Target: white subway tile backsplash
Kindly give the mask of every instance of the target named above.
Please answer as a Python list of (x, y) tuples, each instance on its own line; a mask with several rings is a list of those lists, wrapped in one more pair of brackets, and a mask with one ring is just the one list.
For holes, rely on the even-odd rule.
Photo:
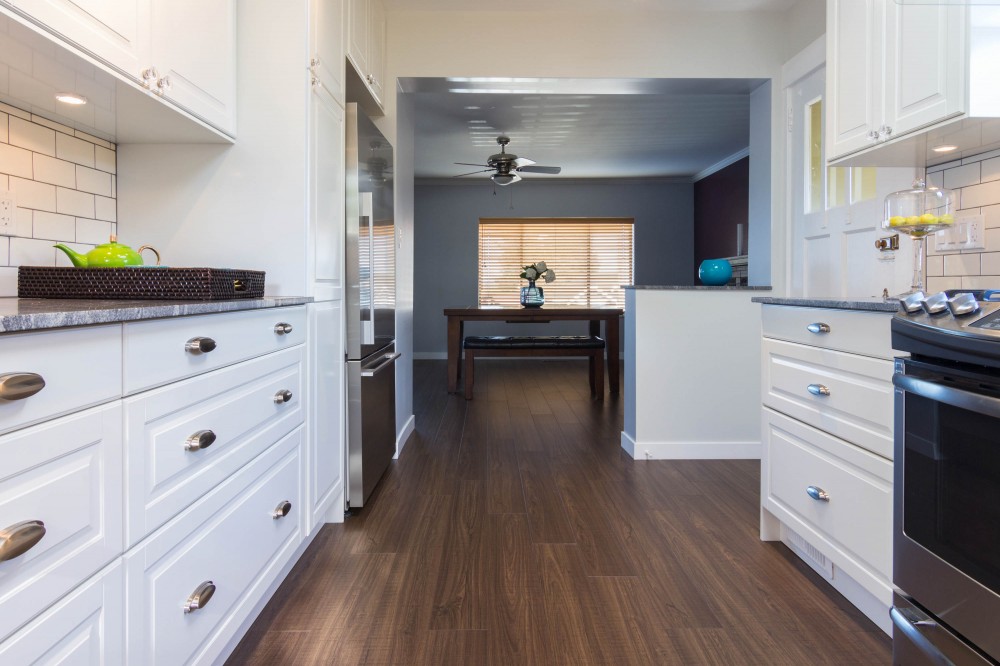
[(22, 178), (10, 176), (10, 188), (15, 194), (16, 202), (19, 207), (56, 212), (55, 186)]
[(55, 241), (76, 240), (76, 221), (74, 217), (65, 215), (40, 211), (35, 211), (33, 219), (33, 237), (37, 239), (47, 239)]
[(95, 145), (81, 139), (61, 133), (57, 133), (56, 138), (56, 157), (89, 167), (95, 167)]
[(76, 164), (37, 153), (33, 153), (34, 180), (51, 184), (72, 188), (76, 186)]
[(944, 187), (948, 189), (956, 189), (979, 184), (980, 182), (980, 163), (976, 162), (961, 166), (944, 170)]
[(59, 187), (56, 193), (57, 212), (73, 216), (80, 217), (95, 218), (95, 203), (93, 194)]
[(974, 162), (982, 162), (992, 158), (1000, 156), (1000, 149), (997, 149), (962, 159), (962, 163), (966, 164)]
[(116, 152), (97, 145), (95, 149), (96, 168), (102, 171), (113, 174), (116, 173)]
[(995, 204), (991, 206), (985, 206), (981, 208), (981, 213), (984, 215), (986, 228), (995, 228), (1000, 227), (1000, 204)]
[(990, 159), (986, 160), (981, 163), (981, 182), (987, 182), (995, 180), (1000, 180), (1000, 157)]
[(15, 107), (8, 105), (4, 103), (0, 102), (0, 111), (8, 114), (12, 116), (18, 117), (26, 120), (30, 120), (30, 116), (31, 114)]
[(112, 195), (111, 174), (84, 166), (76, 165), (76, 189), (86, 192), (109, 197)]
[(29, 209), (18, 207), (16, 211), (14, 233), (10, 234), (13, 236), (31, 238), (33, 231), (33, 211)]
[(940, 188), (944, 188), (944, 171), (933, 172), (926, 175), (925, 181), (928, 186)]
[(72, 135), (75, 131), (73, 129), (67, 126), (47, 119), (38, 115), (32, 114), (31, 119), (33, 123), (47, 127), (54, 130)]
[(113, 149), (114, 145), (105, 140), (79, 130), (72, 133), (77, 137), (106, 149)]
[(20, 117), (9, 116), (9, 143), (16, 146), (51, 156), (56, 155), (56, 131), (33, 123)]
[(116, 207), (116, 199), (96, 196), (96, 219), (111, 222), (117, 222)]
[(941, 171), (946, 169), (951, 168), (957, 167), (962, 165), (962, 159), (954, 160), (945, 163), (927, 167), (926, 172), (928, 174)]
[(983, 275), (1000, 276), (1000, 252), (986, 252), (981, 255), (981, 271)]
[(952, 254), (943, 257), (944, 276), (953, 276), (980, 275), (980, 254)]
[(10, 238), (10, 264), (17, 266), (25, 265), (46, 266), (55, 266), (56, 250), (51, 241), (27, 238)]
[(10, 239), (7, 237), (0, 237), (0, 264), (5, 266), (9, 264), (9, 253)]
[(939, 277), (944, 275), (943, 270), (943, 256), (937, 255), (939, 256), (926, 256), (926, 272), (927, 276)]
[(928, 277), (926, 280), (925, 291), (928, 293), (934, 293), (950, 289), (958, 289), (962, 288), (962, 277)]
[(81, 218), (76, 218), (76, 240), (81, 243), (96, 244), (106, 243), (114, 232), (113, 223), (96, 220)]
[(4, 143), (8, 143), (8, 114), (0, 112), (0, 142)]
[(1000, 276), (962, 276), (962, 289), (993, 289), (1000, 288)]
[(1000, 202), (1000, 181), (993, 181), (961, 188), (960, 208), (965, 209), (979, 207), (990, 205)]
[(6, 144), (0, 143), (0, 172), (6, 174), (30, 179), (32, 176), (32, 153), (28, 150)]
[(984, 239), (985, 251), (1000, 251), (1000, 228), (995, 228), (993, 229), (987, 228), (984, 235)]
[(17, 278), (18, 272), (17, 267), (0, 267), (0, 294), (17, 295)]

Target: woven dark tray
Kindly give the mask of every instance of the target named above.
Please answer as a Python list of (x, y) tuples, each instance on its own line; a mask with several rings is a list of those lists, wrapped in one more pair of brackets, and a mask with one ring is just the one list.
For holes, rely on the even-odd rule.
[(22, 298), (130, 299), (143, 300), (194, 300), (205, 301), (261, 298), (264, 292), (265, 272), (241, 269), (141, 267), (117, 268), (89, 268), (21, 266), (18, 272), (18, 296)]

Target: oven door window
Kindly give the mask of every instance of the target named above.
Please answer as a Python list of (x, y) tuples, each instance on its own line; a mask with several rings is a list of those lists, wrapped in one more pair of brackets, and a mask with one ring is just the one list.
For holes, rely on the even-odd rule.
[[(993, 591), (1000, 592), (1000, 418), (958, 407), (907, 392), (905, 396), (905, 440), (903, 530), (907, 536)], [(962, 386), (961, 390), (968, 391), (972, 386)]]

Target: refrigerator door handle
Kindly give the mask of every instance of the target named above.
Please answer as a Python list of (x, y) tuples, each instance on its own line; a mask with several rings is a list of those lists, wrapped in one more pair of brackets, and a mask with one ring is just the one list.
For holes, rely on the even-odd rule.
[(393, 364), (395, 360), (401, 356), (401, 353), (394, 353), (390, 354), (386, 354), (383, 358), (383, 361), (372, 369), (366, 369), (361, 372), (361, 377), (373, 377), (389, 366)]

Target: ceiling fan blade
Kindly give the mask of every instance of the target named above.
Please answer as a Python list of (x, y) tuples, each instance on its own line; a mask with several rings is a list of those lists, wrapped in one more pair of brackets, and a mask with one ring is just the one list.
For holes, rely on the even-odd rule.
[(451, 177), (459, 177), (477, 174), (495, 171), (491, 168), (487, 169), (484, 169), (472, 172), (460, 174)]
[(490, 166), (488, 164), (468, 163), (455, 163), (454, 164), (459, 165), (472, 166), (483, 167), (485, 168)]
[(531, 165), (535, 164), (535, 161), (525, 158), (518, 158), (514, 160), (514, 164), (516, 168), (520, 168)]
[(517, 168), (517, 171), (522, 172), (530, 173), (553, 174), (559, 174), (561, 171), (561, 167), (549, 166), (530, 165)]

